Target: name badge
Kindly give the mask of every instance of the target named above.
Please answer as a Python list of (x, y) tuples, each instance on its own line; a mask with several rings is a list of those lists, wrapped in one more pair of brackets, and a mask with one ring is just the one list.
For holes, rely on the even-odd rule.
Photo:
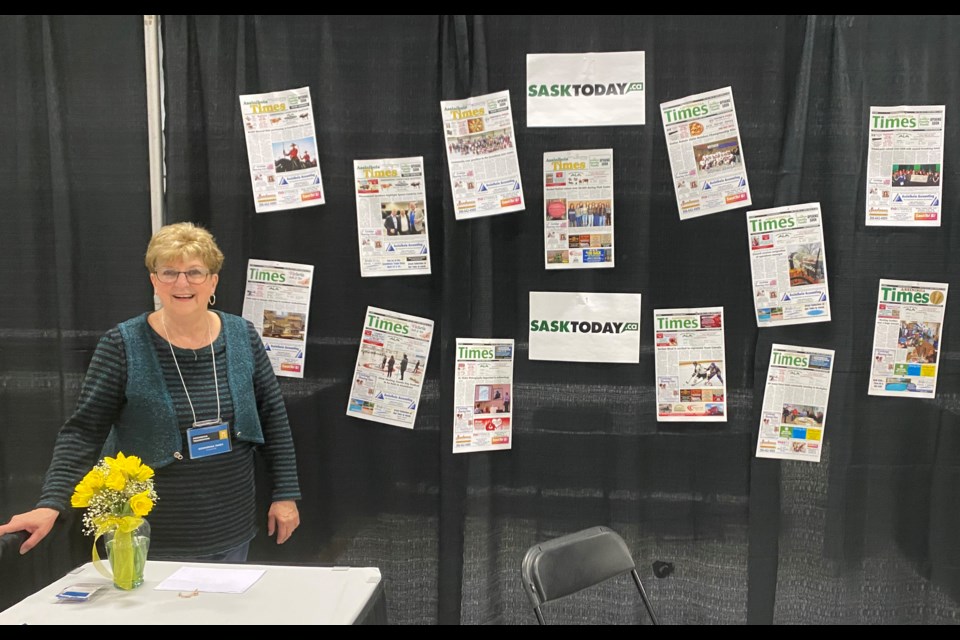
[(187, 429), (188, 452), (191, 459), (198, 459), (230, 452), (232, 448), (229, 423), (218, 423), (205, 426), (197, 426)]

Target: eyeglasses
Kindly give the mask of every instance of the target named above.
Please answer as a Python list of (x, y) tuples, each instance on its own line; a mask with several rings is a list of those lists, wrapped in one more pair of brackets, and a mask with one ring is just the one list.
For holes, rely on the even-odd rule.
[(180, 273), (184, 274), (188, 283), (193, 284), (203, 284), (209, 276), (210, 272), (206, 270), (194, 268), (187, 271), (180, 271), (170, 268), (165, 268), (157, 271), (156, 276), (161, 283), (172, 284), (178, 280)]

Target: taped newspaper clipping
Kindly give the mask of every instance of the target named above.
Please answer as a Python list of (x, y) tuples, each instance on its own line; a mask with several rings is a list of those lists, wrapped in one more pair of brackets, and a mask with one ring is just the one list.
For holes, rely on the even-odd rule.
[(325, 203), (309, 86), (297, 89), (239, 96), (248, 154), (248, 160), (256, 213), (308, 207)]
[(661, 104), (661, 111), (680, 218), (683, 220), (751, 205), (751, 197), (731, 87), (727, 87)]
[(614, 220), (613, 149), (552, 152), (544, 154), (544, 236), (546, 269), (614, 267)]
[(756, 453), (756, 457), (820, 462), (834, 359), (834, 350), (773, 344), (764, 395)]
[(655, 349), (657, 390), (657, 420), (664, 421), (727, 422), (726, 383), (723, 307), (702, 308), (658, 309), (654, 312)]
[(747, 212), (748, 237), (753, 283), (753, 296), (758, 327), (766, 327), (830, 321), (831, 316), (827, 279), (826, 255), (822, 227), (822, 217), (819, 202)]
[(514, 339), (477, 339), (457, 338), (456, 345), (453, 436), (453, 453), (464, 453), (508, 449), (512, 448), (513, 371)]
[(881, 279), (879, 288), (869, 394), (882, 396), (935, 398), (948, 285), (944, 283), (917, 282)]
[(355, 160), (354, 165), (361, 277), (431, 274), (431, 269), (424, 177), (424, 165), (422, 156), (396, 159)]
[(869, 130), (869, 146), (867, 164), (866, 226), (941, 226), (942, 185), (945, 106), (899, 106), (895, 107), (871, 107)]
[(306, 348), (308, 321), (314, 266), (309, 265), (250, 259), (248, 263), (246, 287), (242, 315), (257, 328), (275, 373), (279, 376), (303, 378)]
[(462, 220), (524, 210), (525, 206), (516, 147), (509, 90), (496, 93), (459, 100), (441, 102), (441, 107), (449, 171), (456, 219)]
[(435, 323), (431, 320), (368, 306), (346, 414), (348, 416), (409, 429), (414, 428)]

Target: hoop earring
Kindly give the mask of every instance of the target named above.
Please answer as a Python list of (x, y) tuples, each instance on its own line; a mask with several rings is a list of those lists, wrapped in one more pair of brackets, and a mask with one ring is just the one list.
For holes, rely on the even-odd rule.
[(214, 306), (216, 303), (216, 295), (212, 293), (208, 301), (210, 306)]

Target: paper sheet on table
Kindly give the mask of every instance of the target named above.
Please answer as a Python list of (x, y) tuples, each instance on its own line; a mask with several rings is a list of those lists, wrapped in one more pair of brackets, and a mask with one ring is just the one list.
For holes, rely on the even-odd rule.
[(180, 591), (191, 591), (196, 590), (207, 593), (243, 593), (261, 578), (265, 572), (264, 570), (242, 569), (222, 569), (182, 567), (175, 572), (157, 586), (155, 590)]

